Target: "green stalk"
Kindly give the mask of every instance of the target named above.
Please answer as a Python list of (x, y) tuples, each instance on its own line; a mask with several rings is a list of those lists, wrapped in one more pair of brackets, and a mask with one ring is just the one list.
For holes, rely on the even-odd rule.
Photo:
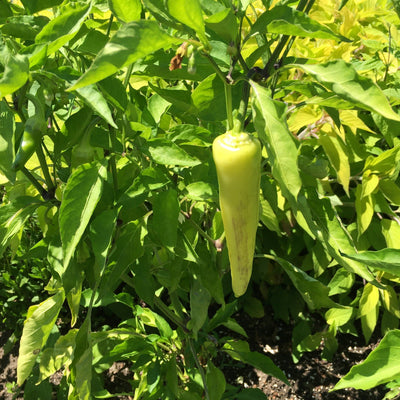
[(195, 362), (196, 366), (200, 373), (202, 380), (204, 388), (204, 392), (206, 400), (210, 400), (206, 378), (204, 370), (199, 361), (191, 338), (188, 339), (189, 346)]
[(55, 189), (55, 186), (52, 180), (48, 167), (46, 160), (41, 144), (40, 143), (37, 147), (36, 151), (40, 164), (46, 183), (49, 193), (53, 193)]
[(226, 110), (227, 114), (228, 130), (232, 130), (233, 128), (233, 120), (232, 101), (232, 86), (226, 82), (226, 79), (224, 83), (225, 98)]
[(40, 184), (36, 179), (29, 171), (26, 167), (22, 167), (21, 170), (23, 173), (28, 179), (32, 184), (38, 191), (44, 200), (48, 200), (49, 198), (49, 194)]

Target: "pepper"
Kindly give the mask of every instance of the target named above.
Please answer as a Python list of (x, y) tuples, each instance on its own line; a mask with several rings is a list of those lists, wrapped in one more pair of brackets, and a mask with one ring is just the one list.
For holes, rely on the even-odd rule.
[(259, 218), (259, 204), (261, 149), (260, 142), (248, 133), (228, 131), (215, 139), (212, 146), (213, 156), (216, 167), (219, 186), (219, 198), (221, 211), (225, 232), (232, 277), (232, 288), (236, 297), (243, 295), (246, 291), (251, 277), (256, 235)]
[(29, 94), (25, 96), (32, 101), (35, 107), (35, 114), (27, 119), (24, 126), (24, 130), (18, 150), (13, 162), (12, 167), (14, 171), (20, 170), (26, 163), (37, 149), (41, 142), (42, 136), (46, 129), (46, 123), (42, 106), (36, 98)]

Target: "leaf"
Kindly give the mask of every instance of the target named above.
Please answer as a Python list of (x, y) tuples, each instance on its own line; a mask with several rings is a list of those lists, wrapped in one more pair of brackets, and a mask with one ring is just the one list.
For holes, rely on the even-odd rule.
[(211, 360), (207, 362), (207, 366), (206, 379), (209, 397), (210, 400), (221, 400), (226, 387), (226, 381), (223, 372), (214, 365)]
[(75, 348), (71, 368), (72, 392), (69, 397), (81, 400), (91, 400), (92, 398), (91, 394), (92, 376), (92, 344), (90, 330), (90, 318), (86, 317), (75, 338)]
[(366, 343), (368, 343), (371, 336), (375, 328), (378, 319), (379, 309), (379, 289), (375, 286), (369, 283), (367, 283), (364, 287), (359, 303), (359, 314), (361, 318), (362, 329), (363, 333)]
[(206, 26), (212, 30), (227, 43), (235, 43), (238, 32), (238, 23), (235, 15), (231, 8), (225, 8), (220, 11), (211, 15), (205, 20)]
[(383, 219), (381, 222), (382, 229), (382, 233), (385, 239), (387, 246), (387, 247), (391, 248), (400, 249), (400, 226), (397, 221), (387, 219)]
[(191, 319), (188, 324), (188, 328), (191, 329), (196, 337), (198, 332), (204, 324), (207, 318), (208, 314), (208, 308), (211, 300), (211, 296), (208, 290), (202, 285), (198, 279), (195, 279), (190, 291), (190, 311)]
[(268, 33), (275, 33), (279, 34), (322, 39), (330, 39), (348, 42), (350, 41), (341, 35), (335, 34), (332, 30), (309, 17), (308, 15), (289, 6), (282, 5), (280, 6), (276, 6), (260, 15), (252, 27), (250, 35), (257, 33), (265, 34)]
[(352, 65), (342, 60), (336, 60), (321, 64), (296, 64), (291, 66), (301, 69), (310, 74), (319, 82), (343, 99), (367, 110), (376, 112), (389, 119), (400, 121), (400, 116), (391, 107), (388, 100), (380, 88), (370, 79), (358, 74)]
[(7, 178), (10, 182), (14, 183), (16, 175), (15, 171), (11, 170), (11, 166), (13, 162), (14, 156), (14, 136), (15, 124), (13, 114), (9, 108), (6, 105), (5, 101), (1, 101), (0, 104), (0, 170)]
[(92, 2), (84, 2), (76, 1), (78, 2), (68, 3), (59, 8), (59, 15), (54, 18), (36, 35), (35, 42), (38, 44), (47, 44), (47, 55), (50, 55), (59, 49), (71, 40), (79, 31), (84, 21), (91, 11)]
[(286, 377), (280, 368), (277, 367), (270, 358), (261, 353), (249, 351), (249, 346), (247, 342), (241, 341), (228, 340), (223, 347), (223, 350), (234, 359), (250, 365), (268, 375), (271, 375), (279, 379), (289, 385), (289, 383)]
[(140, 0), (108, 0), (109, 5), (110, 9), (117, 19), (123, 22), (129, 22), (134, 21), (140, 19), (141, 11), (141, 4)]
[(208, 43), (205, 33), (205, 25), (204, 25), (202, 9), (198, 0), (168, 0), (168, 10), (172, 17), (194, 30), (197, 34), (199, 38), (204, 44)]
[(106, 178), (107, 169), (105, 165), (95, 162), (90, 164), (84, 164), (78, 167), (70, 177), (64, 190), (63, 197), (60, 208), (59, 217), (60, 232), (64, 256), (63, 266), (65, 270), (68, 265), (77, 245), (79, 242), (87, 226), (102, 193), (103, 182)]
[(235, 299), (233, 302), (223, 305), (220, 307), (211, 319), (206, 325), (205, 327), (205, 331), (209, 332), (213, 330), (222, 324), (228, 322), (228, 321), (232, 315), (237, 309), (237, 302)]
[(400, 153), (400, 145), (394, 146), (394, 148), (384, 151), (376, 157), (368, 157), (365, 162), (364, 171), (366, 173), (373, 173), (378, 174), (380, 178), (391, 178), (397, 175), (399, 171)]
[(334, 307), (338, 305), (335, 302), (329, 298), (329, 288), (319, 281), (309, 276), (305, 272), (291, 264), (291, 263), (281, 258), (275, 257), (275, 259), (282, 267), (292, 281), (294, 285), (310, 308), (312, 310), (328, 307)]
[(10, 208), (2, 207), (0, 210), (4, 213), (0, 213), (0, 255), (2, 254), (12, 238), (17, 234), (18, 234), (28, 218), (32, 216), (34, 212), (42, 203), (34, 198), (26, 196), (20, 196), (14, 204), (10, 204)]
[(115, 128), (119, 128), (116, 124), (113, 119), (112, 114), (107, 102), (101, 93), (95, 85), (87, 85), (89, 86), (81, 87), (76, 90), (78, 97), (84, 100), (86, 104), (96, 112), (109, 124)]
[(369, 267), (378, 270), (387, 272), (395, 276), (400, 277), (400, 250), (398, 249), (385, 248), (381, 250), (375, 251), (367, 251), (361, 252), (357, 254), (341, 254), (346, 258), (358, 261), (363, 263)]
[(177, 242), (178, 220), (180, 212), (180, 207), (177, 192), (171, 188), (166, 191), (162, 191), (154, 196), (152, 204), (153, 204), (153, 224), (155, 228), (155, 234), (163, 245), (165, 245), (168, 249), (173, 250)]
[(321, 130), (321, 133), (318, 140), (321, 144), (332, 166), (336, 172), (338, 181), (342, 185), (348, 197), (349, 195), (350, 169), (349, 158), (347, 153), (347, 149), (345, 145), (339, 137), (335, 133), (330, 125), (326, 124)]
[(274, 178), (277, 180), (284, 195), (294, 204), (302, 184), (297, 165), (297, 149), (293, 137), (288, 128), (286, 121), (285, 108), (284, 104), (271, 99), (267, 90), (255, 82), (251, 81), (250, 83), (253, 90), (253, 100), (252, 105), (253, 111), (254, 123), (260, 139), (266, 147)]
[(29, 64), (28, 57), (24, 55), (18, 55), (9, 57), (5, 65), (3, 74), (0, 79), (0, 98), (7, 96), (13, 93), (24, 85), (27, 81), (29, 77)]
[(190, 199), (194, 200), (203, 201), (217, 201), (217, 195), (215, 187), (206, 182), (197, 181), (199, 182), (193, 182), (185, 187), (185, 196)]
[(97, 265), (97, 270), (98, 274), (96, 280), (100, 277), (104, 269), (106, 261), (107, 254), (110, 247), (116, 224), (116, 217), (117, 217), (115, 209), (109, 209), (104, 211), (94, 219), (90, 225), (90, 237), (93, 251), (96, 259)]
[(40, 360), (40, 375), (39, 382), (49, 377), (55, 373), (63, 367), (68, 368), (72, 361), (73, 352), (75, 347), (75, 336), (77, 332), (77, 329), (72, 329), (65, 335), (59, 337), (53, 347), (49, 347), (44, 350), (41, 355)]
[(63, 2), (61, 1), (63, 0), (21, 0), (21, 2), (24, 6), (24, 7), (28, 12), (32, 14), (45, 9), (55, 7)]
[(97, 56), (87, 71), (69, 90), (74, 90), (95, 83), (117, 72), (126, 66), (160, 49), (168, 47), (173, 44), (177, 44), (181, 41), (172, 37), (160, 29), (158, 25), (155, 21), (142, 20), (140, 21), (135, 21), (124, 24), (120, 28)]
[(350, 371), (337, 383), (333, 390), (337, 390), (351, 387), (356, 389), (367, 390), (377, 386), (383, 384), (396, 380), (400, 378), (400, 371), (398, 363), (400, 355), (400, 330), (393, 330), (388, 332), (379, 344), (368, 356), (363, 362), (352, 367)]
[(174, 143), (167, 139), (163, 138), (155, 138), (147, 141), (146, 144), (147, 151), (153, 160), (158, 163), (164, 165), (193, 166), (197, 165), (201, 163), (201, 161), (191, 156), (187, 153), (180, 147)]
[(31, 306), (28, 311), (27, 317), (25, 321), (20, 343), (17, 370), (17, 384), (21, 386), (29, 376), (35, 363), (37, 357), (46, 342), (55, 323), (64, 301), (64, 291), (59, 291), (53, 296), (38, 305)]
[(354, 316), (355, 312), (354, 308), (350, 307), (345, 307), (341, 308), (332, 308), (328, 310), (325, 314), (325, 318), (328, 324), (330, 325), (334, 325), (335, 327), (339, 327), (344, 325), (348, 323)]
[(113, 246), (113, 250), (109, 256), (108, 263), (100, 287), (100, 299), (107, 294), (114, 291), (120, 282), (121, 276), (134, 261), (143, 255), (144, 249), (141, 241), (142, 229), (142, 225), (137, 221), (131, 221), (122, 228), (119, 236)]
[[(200, 118), (206, 121), (221, 121), (227, 119), (225, 100), (224, 84), (217, 74), (212, 74), (199, 83), (199, 84), (193, 91), (191, 96), (193, 104), (197, 108)], [(232, 96), (233, 102), (232, 106), (236, 109), (239, 105), (242, 85), (235, 85), (232, 89)]]
[(374, 212), (374, 206), (375, 204), (373, 196), (369, 195), (362, 197), (362, 186), (358, 185), (356, 192), (355, 206), (357, 214), (357, 221), (358, 235), (359, 237), (366, 231), (370, 224), (372, 220)]

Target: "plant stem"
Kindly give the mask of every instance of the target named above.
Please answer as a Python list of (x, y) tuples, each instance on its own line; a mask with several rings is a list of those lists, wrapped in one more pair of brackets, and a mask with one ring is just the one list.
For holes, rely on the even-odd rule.
[(191, 351), (196, 365), (200, 373), (202, 380), (204, 388), (205, 399), (210, 400), (206, 378), (204, 370), (200, 363), (198, 359), (197, 354), (194, 347), (193, 342), (191, 338), (188, 339), (189, 346)]
[(49, 200), (49, 194), (40, 184), (37, 180), (30, 172), (26, 167), (22, 167), (21, 170), (28, 179), (38, 191), (44, 200)]
[(212, 244), (214, 245), (215, 244), (215, 240), (210, 236), (194, 221), (184, 213), (181, 211), (185, 216), (189, 222), (193, 225), (201, 236), (202, 236)]
[(128, 67), (127, 71), (125, 76), (124, 83), (123, 83), (125, 88), (127, 88), (129, 83), (130, 77), (132, 73), (133, 69), (133, 64), (130, 64)]
[(244, 122), (246, 117), (248, 104), (250, 93), (250, 85), (248, 80), (246, 80), (243, 85), (242, 91), (242, 95), (238, 111), (238, 120), (240, 121), (241, 125), (241, 130), (242, 130), (244, 126)]
[(55, 187), (50, 174), (46, 160), (41, 144), (40, 143), (37, 147), (36, 151), (40, 164), (46, 183), (48, 191), (50, 194), (54, 193)]
[[(189, 332), (184, 322), (168, 308), (166, 304), (158, 297), (154, 295), (154, 305), (158, 308), (164, 313), (164, 315), (178, 326), (180, 327), (187, 333)], [(123, 274), (121, 277), (122, 281), (135, 290), (135, 286), (133, 281), (131, 277), (130, 278), (127, 274)]]
[(211, 64), (211, 65), (216, 72), (219, 77), (221, 78), (225, 85), (226, 81), (226, 77), (214, 60), (208, 53), (203, 52), (202, 55), (206, 57)]
[(233, 123), (232, 104), (232, 86), (225, 80), (224, 84), (225, 98), (227, 116), (228, 130), (232, 130), (233, 128)]

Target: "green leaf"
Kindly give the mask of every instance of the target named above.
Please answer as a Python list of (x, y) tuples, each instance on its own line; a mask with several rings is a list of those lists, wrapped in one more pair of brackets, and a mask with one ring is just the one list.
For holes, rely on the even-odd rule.
[(17, 371), (17, 384), (21, 386), (29, 376), (35, 363), (37, 357), (46, 342), (55, 323), (64, 301), (64, 291), (59, 291), (53, 296), (38, 305), (31, 306), (28, 311), (27, 317), (25, 321), (20, 344)]
[(356, 191), (355, 207), (357, 214), (357, 221), (358, 235), (359, 237), (366, 231), (370, 224), (372, 220), (374, 213), (374, 208), (375, 204), (374, 197), (370, 195), (362, 196), (363, 188), (361, 185), (358, 185)]
[(394, 181), (387, 179), (381, 179), (379, 183), (379, 188), (382, 192), (385, 197), (393, 204), (397, 206), (400, 206), (400, 189), (398, 185)]
[(207, 318), (208, 314), (208, 308), (211, 300), (211, 296), (208, 290), (202, 285), (198, 279), (195, 279), (191, 288), (190, 293), (190, 311), (191, 319), (188, 324), (188, 328), (191, 329), (196, 337), (198, 332), (204, 324)]
[(310, 308), (312, 310), (321, 308), (338, 306), (335, 302), (329, 298), (329, 288), (319, 281), (311, 277), (303, 271), (285, 260), (277, 257), (274, 258), (282, 267), (292, 281), (294, 285)]
[[(336, 172), (338, 181), (342, 186), (348, 196), (349, 196), (350, 168), (349, 159), (346, 145), (343, 142), (337, 134), (331, 129), (327, 130), (324, 126), (321, 130), (321, 133), (318, 140), (321, 144), (332, 166)], [(330, 125), (327, 124), (327, 127), (331, 128)]]
[(310, 74), (319, 82), (343, 99), (367, 110), (376, 112), (387, 118), (400, 121), (400, 116), (391, 107), (388, 100), (380, 88), (370, 79), (358, 74), (352, 65), (342, 60), (336, 60), (321, 64), (296, 64), (291, 66), (301, 69)]
[(53, 347), (46, 348), (42, 353), (40, 359), (40, 375), (39, 382), (49, 377), (55, 373), (62, 368), (68, 368), (72, 361), (73, 352), (75, 347), (75, 338), (77, 331), (76, 329), (72, 329), (65, 335), (59, 337)]
[(157, 236), (161, 243), (171, 250), (175, 247), (177, 241), (178, 219), (180, 212), (180, 208), (177, 191), (170, 189), (161, 192), (154, 196), (152, 204), (153, 204), (153, 225), (155, 229), (155, 235)]
[(29, 61), (27, 56), (21, 55), (17, 55), (13, 56), (10, 56), (5, 65), (3, 74), (0, 79), (0, 98), (4, 97), (13, 93), (24, 85), (27, 81), (29, 77)]
[(328, 310), (325, 314), (325, 318), (328, 324), (331, 325), (335, 325), (333, 326), (338, 327), (342, 326), (346, 324), (353, 318), (355, 313), (355, 309), (351, 307), (345, 307), (341, 308), (332, 308)]
[(198, 165), (201, 161), (192, 156), (187, 153), (180, 147), (166, 138), (155, 138), (147, 141), (146, 144), (147, 151), (152, 159), (156, 162), (160, 164), (167, 165), (188, 166), (186, 167)]
[(22, 3), (27, 11), (32, 14), (45, 9), (55, 7), (62, 3), (62, 0), (21, 0)]
[(191, 183), (185, 187), (185, 196), (190, 199), (194, 200), (203, 201), (216, 201), (217, 197), (217, 193), (215, 187), (206, 182), (202, 182), (198, 181), (200, 182), (195, 182)]
[(278, 220), (270, 204), (267, 200), (262, 197), (260, 197), (260, 219), (261, 221), (269, 230), (274, 231), (280, 236), (281, 235), (281, 231)]
[(347, 293), (352, 287), (355, 281), (354, 274), (348, 271), (344, 268), (339, 268), (335, 273), (335, 274), (327, 286), (330, 288), (329, 295), (332, 296), (338, 294)]
[(349, 40), (339, 34), (335, 34), (332, 30), (309, 17), (308, 15), (289, 6), (282, 5), (280, 6), (276, 6), (260, 15), (252, 27), (250, 34), (261, 33), (261, 34), (272, 33), (304, 37), (308, 37), (320, 39), (331, 39), (349, 42)]
[(289, 385), (289, 383), (286, 377), (280, 368), (277, 367), (270, 358), (261, 353), (255, 352), (250, 351), (248, 343), (243, 341), (228, 340), (223, 347), (223, 350), (234, 359), (250, 365), (263, 372), (268, 375), (271, 375), (279, 379)]
[(89, 164), (84, 164), (78, 167), (70, 177), (64, 191), (59, 213), (59, 222), (64, 258), (63, 265), (65, 270), (68, 265), (77, 245), (79, 242), (87, 226), (95, 208), (101, 196), (103, 184), (107, 171), (106, 166), (96, 162)]
[(0, 255), (2, 254), (12, 238), (17, 234), (18, 234), (28, 218), (32, 216), (34, 212), (42, 203), (36, 199), (31, 197), (20, 196), (14, 204), (10, 204), (10, 207), (4, 207), (0, 208), (2, 212), (0, 215)]
[(76, 1), (78, 2), (68, 3), (59, 8), (59, 15), (52, 19), (36, 36), (35, 41), (38, 44), (47, 44), (47, 55), (50, 55), (59, 49), (71, 40), (77, 34), (86, 18), (89, 14), (91, 10), (92, 2), (88, 2)]
[(221, 38), (228, 43), (235, 42), (238, 32), (238, 23), (236, 18), (231, 8), (226, 8), (210, 16), (205, 20), (206, 26), (215, 32)]
[[(192, 100), (199, 113), (200, 118), (206, 121), (222, 121), (227, 118), (225, 100), (224, 84), (217, 74), (212, 74), (199, 83), (199, 85), (192, 91)], [(241, 91), (242, 85), (235, 85), (232, 89), (233, 108), (237, 108), (240, 101)]]
[(352, 367), (350, 371), (337, 383), (333, 390), (337, 390), (351, 387), (360, 390), (367, 390), (382, 384), (394, 381), (400, 378), (400, 371), (398, 363), (400, 355), (400, 330), (393, 330), (388, 332), (379, 344), (368, 356), (365, 361)]
[(382, 233), (385, 239), (388, 248), (391, 248), (400, 249), (400, 226), (397, 221), (387, 219), (383, 219), (381, 222), (382, 229)]
[(117, 19), (123, 22), (129, 22), (134, 21), (140, 19), (141, 11), (141, 4), (140, 0), (108, 0), (109, 5), (110, 9)]
[(91, 394), (92, 376), (92, 347), (90, 329), (90, 318), (86, 318), (78, 332), (75, 339), (75, 348), (71, 368), (72, 392), (69, 396), (72, 398), (76, 398), (80, 400), (91, 400), (92, 398)]
[(228, 321), (237, 308), (237, 302), (236, 300), (232, 302), (224, 305), (223, 305), (219, 308), (215, 314), (211, 319), (206, 325), (205, 327), (205, 331), (209, 332), (213, 330), (222, 324), (228, 322)]
[(263, 393), (261, 389), (253, 388), (249, 388), (241, 391), (235, 395), (235, 400), (268, 400), (267, 396)]
[(205, 33), (205, 25), (204, 25), (202, 9), (198, 0), (168, 0), (168, 10), (172, 17), (173, 17), (180, 22), (194, 30), (197, 34), (200, 40), (204, 45), (208, 43)]
[(206, 379), (209, 397), (210, 400), (221, 400), (226, 387), (226, 382), (225, 377), (222, 371), (216, 367), (211, 361), (207, 361), (207, 366)]
[(115, 209), (110, 209), (104, 211), (94, 219), (90, 225), (90, 237), (93, 251), (96, 259), (97, 265), (97, 270), (98, 274), (96, 278), (97, 280), (101, 275), (105, 266), (107, 254), (109, 249), (111, 245), (111, 241), (114, 233), (117, 215)]
[(378, 319), (379, 311), (379, 289), (375, 286), (369, 283), (367, 283), (364, 287), (359, 303), (359, 314), (361, 318), (362, 329), (363, 333), (366, 343), (368, 343), (371, 336), (375, 328)]
[(151, 272), (151, 266), (145, 262), (141, 262), (136, 264), (132, 269), (134, 273), (134, 277), (132, 278), (134, 283), (136, 293), (143, 301), (151, 306), (153, 306), (155, 292), (157, 288), (157, 286), (153, 276)]
[(11, 170), (11, 165), (12, 165), (15, 153), (14, 150), (14, 136), (15, 124), (13, 114), (9, 108), (6, 105), (5, 101), (1, 101), (0, 104), (0, 166), (0, 172), (4, 174), (10, 182), (14, 183), (16, 175), (15, 171)]
[(297, 205), (303, 216), (310, 231), (311, 235), (315, 235), (329, 254), (332, 257), (342, 266), (346, 268), (349, 272), (355, 273), (367, 280), (376, 282), (373, 274), (369, 270), (365, 263), (350, 260), (342, 256), (342, 252), (353, 254), (356, 248), (349, 233), (344, 226), (337, 212), (333, 207), (330, 200), (326, 198), (319, 198), (313, 191), (307, 200), (303, 196), (299, 196)]
[(95, 85), (90, 85), (83, 87), (79, 88), (76, 90), (78, 97), (84, 100), (87, 105), (91, 108), (109, 124), (115, 128), (119, 128), (116, 124), (113, 119), (111, 111), (106, 100), (103, 96), (101, 92), (99, 91)]
[(142, 231), (142, 225), (137, 221), (131, 221), (123, 227), (113, 247), (113, 250), (109, 256), (108, 262), (104, 276), (101, 282), (100, 291), (100, 298), (106, 294), (114, 291), (120, 282), (121, 276), (136, 259), (142, 256), (144, 251), (141, 239)]
[(297, 165), (297, 149), (293, 137), (288, 128), (286, 121), (286, 112), (284, 104), (271, 99), (267, 89), (252, 81), (250, 81), (253, 91), (253, 100), (252, 105), (253, 111), (254, 123), (260, 139), (266, 147), (273, 176), (277, 180), (284, 195), (286, 197), (294, 203), (300, 190), (302, 184)]
[(367, 251), (361, 252), (357, 254), (343, 254), (344, 257), (349, 259), (358, 261), (363, 263), (371, 268), (378, 270), (387, 272), (396, 276), (400, 278), (400, 250), (398, 249), (385, 248), (381, 250), (375, 251)]
[(124, 24), (120, 28), (94, 60), (92, 64), (86, 72), (69, 90), (74, 90), (97, 82), (117, 72), (126, 66), (160, 49), (169, 47), (173, 44), (177, 44), (181, 41), (172, 37), (160, 29), (157, 23), (153, 21), (142, 20), (140, 21), (135, 21)]
[(364, 171), (366, 173), (372, 172), (370, 173), (378, 174), (380, 178), (391, 178), (397, 175), (399, 171), (400, 153), (400, 145), (396, 145), (394, 148), (384, 151), (376, 157), (368, 157), (365, 162)]

